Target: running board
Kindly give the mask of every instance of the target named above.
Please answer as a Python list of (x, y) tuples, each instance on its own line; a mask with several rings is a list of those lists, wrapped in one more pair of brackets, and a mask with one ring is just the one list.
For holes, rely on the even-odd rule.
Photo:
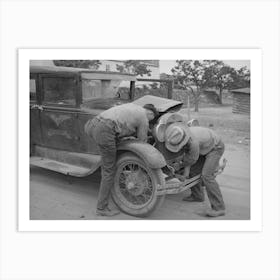
[(34, 152), (30, 159), (30, 164), (36, 166), (44, 168), (51, 170), (68, 175), (80, 177), (88, 176), (98, 169), (101, 165), (101, 156), (92, 154), (78, 153), (60, 150), (39, 146), (36, 145), (34, 148)]
[(58, 172), (63, 174), (68, 175), (79, 177), (83, 177), (88, 175), (91, 174), (91, 169), (83, 167), (79, 167), (75, 165), (64, 163), (50, 159), (38, 157), (31, 157), (30, 160), (30, 164), (39, 167)]

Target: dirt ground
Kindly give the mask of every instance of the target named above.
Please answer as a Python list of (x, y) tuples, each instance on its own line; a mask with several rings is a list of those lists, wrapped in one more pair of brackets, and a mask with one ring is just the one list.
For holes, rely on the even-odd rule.
[[(233, 114), (231, 105), (226, 105), (220, 106), (215, 105), (205, 108), (200, 108), (199, 112), (195, 112), (191, 108), (190, 117), (192, 119), (198, 119), (200, 126), (208, 127), (216, 131), (223, 139), (226, 144), (234, 144), (232, 145), (244, 144), (240, 146), (248, 150), (249, 150), (250, 146), (250, 117), (247, 115), (237, 114)], [(181, 110), (182, 113), (187, 114), (187, 108)]]
[[(237, 220), (250, 219), (250, 120), (248, 116), (242, 115), (232, 114), (229, 106), (220, 107), (202, 108), (199, 113), (191, 112), (191, 117), (199, 119), (200, 125), (210, 127), (219, 133), (222, 137), (226, 145), (225, 156), (228, 161), (227, 165), (224, 171), (217, 179), (220, 185), (224, 198), (227, 209), (226, 215), (215, 219)], [(75, 178), (35, 167), (30, 167), (30, 219), (55, 220), (73, 219), (77, 220), (90, 219), (98, 219), (95, 214), (100, 178), (100, 173), (98, 172), (86, 178)], [(144, 219), (187, 219), (209, 219), (204, 216), (204, 211), (209, 206), (207, 198), (205, 203), (191, 203), (182, 201), (183, 194), (168, 195), (160, 208), (153, 212), (151, 216)], [(122, 213), (110, 219), (138, 219)], [(181, 111), (186, 113), (186, 108)]]

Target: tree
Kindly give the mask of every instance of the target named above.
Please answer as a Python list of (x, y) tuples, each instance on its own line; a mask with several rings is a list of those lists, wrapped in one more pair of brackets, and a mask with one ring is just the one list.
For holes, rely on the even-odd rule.
[(222, 100), (223, 92), (224, 89), (229, 89), (231, 88), (234, 81), (234, 78), (236, 74), (236, 70), (233, 68), (229, 66), (224, 64), (224, 62), (217, 60), (205, 60), (204, 62), (205, 70), (204, 77), (205, 81), (204, 86), (210, 87), (214, 87), (219, 90), (219, 98), (220, 104), (222, 104)]
[(55, 60), (53, 61), (56, 66), (72, 67), (79, 68), (84, 68), (95, 69), (97, 70), (101, 64), (102, 63), (98, 60)]
[[(198, 112), (198, 107), (202, 88), (204, 87), (205, 81), (204, 75), (205, 73), (205, 68), (204, 63), (198, 60), (176, 60), (177, 65), (171, 70), (173, 74), (177, 87), (184, 89), (188, 95), (188, 91), (191, 90), (191, 94), (193, 95), (195, 104), (195, 111)], [(193, 90), (192, 86), (195, 86), (196, 90)]]
[(124, 64), (117, 64), (116, 67), (117, 70), (123, 73), (127, 73), (134, 74), (141, 77), (145, 75), (150, 76), (151, 76), (151, 71), (152, 70), (148, 69), (148, 65), (144, 63), (146, 61), (136, 60), (126, 60), (122, 63)]
[(234, 80), (232, 89), (233, 88), (239, 88), (250, 87), (250, 78), (251, 74), (249, 69), (245, 66), (238, 70), (233, 78)]
[(223, 63), (223, 61), (215, 60), (205, 60), (204, 62), (205, 68), (205, 72), (204, 76), (205, 82), (204, 86), (210, 87), (214, 87), (219, 90), (219, 100), (222, 105), (222, 98), (224, 89), (230, 89), (237, 88), (250, 87), (250, 70), (246, 66), (241, 68), (237, 70)]
[(153, 89), (158, 89), (158, 85), (155, 81), (154, 83), (150, 84), (150, 88)]

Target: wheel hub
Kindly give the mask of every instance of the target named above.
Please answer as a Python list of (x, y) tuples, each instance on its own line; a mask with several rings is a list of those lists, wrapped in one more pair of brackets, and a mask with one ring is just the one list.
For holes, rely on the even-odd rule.
[(130, 194), (137, 196), (143, 193), (145, 186), (145, 180), (143, 180), (144, 178), (143, 179), (144, 173), (141, 177), (140, 171), (136, 172), (130, 172), (126, 178), (126, 187)]
[(133, 163), (128, 164), (123, 166), (122, 172), (120, 174), (120, 181), (119, 183), (120, 187), (120, 191), (125, 200), (134, 205), (143, 205), (147, 203), (151, 198), (153, 194), (153, 188), (151, 179), (147, 172), (145, 168)]

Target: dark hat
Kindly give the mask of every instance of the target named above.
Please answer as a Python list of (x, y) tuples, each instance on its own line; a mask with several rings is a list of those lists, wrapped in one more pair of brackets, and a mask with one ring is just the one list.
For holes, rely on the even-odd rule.
[(159, 113), (155, 106), (152, 104), (146, 104), (142, 107), (153, 112), (156, 118), (157, 115), (158, 116)]

